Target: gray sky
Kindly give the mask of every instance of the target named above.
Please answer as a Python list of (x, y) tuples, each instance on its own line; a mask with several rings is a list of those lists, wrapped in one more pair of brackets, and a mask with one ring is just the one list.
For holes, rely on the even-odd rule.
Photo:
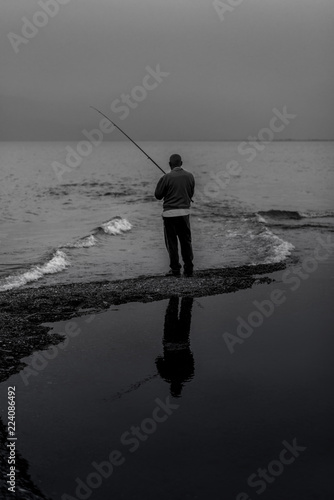
[[(1, 140), (80, 140), (84, 129), (91, 130), (99, 125), (100, 117), (87, 106), (94, 105), (112, 117), (137, 140), (237, 140), (257, 135), (260, 129), (268, 126), (273, 115), (272, 109), (287, 106), (288, 112), (298, 116), (281, 132), (275, 134), (275, 139), (333, 139), (334, 123), (333, 113), (334, 77), (333, 52), (334, 30), (334, 0), (244, 0), (224, 13), (221, 5), (221, 18), (210, 0), (68, 0), (53, 17), (47, 14), (35, 17), (36, 12), (43, 10), (37, 0), (0, 0), (1, 58), (0, 108), (1, 116), (0, 135)], [(149, 65), (153, 70), (158, 65), (167, 74), (155, 89), (147, 90), (147, 97), (130, 110), (127, 117), (109, 109), (111, 104), (123, 94), (130, 94), (135, 87), (142, 84)], [(47, 25), (37, 28), (37, 33), (29, 39), (7, 38), (10, 32), (22, 37), (23, 17)], [(107, 136), (118, 140), (122, 138), (117, 132)], [(238, 0), (226, 0), (220, 4), (237, 4)], [(38, 0), (45, 3), (57, 0)], [(153, 86), (153, 77), (148, 82)]]

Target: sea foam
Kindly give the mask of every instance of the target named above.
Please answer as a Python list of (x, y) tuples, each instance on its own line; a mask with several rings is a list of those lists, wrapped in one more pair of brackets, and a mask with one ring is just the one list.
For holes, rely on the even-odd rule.
[(89, 235), (89, 236), (82, 238), (81, 238), (77, 241), (75, 243), (66, 245), (61, 248), (88, 248), (92, 247), (96, 245), (98, 241), (96, 237), (93, 235)]
[(271, 255), (266, 258), (264, 263), (276, 263), (284, 261), (288, 257), (290, 256), (295, 247), (292, 243), (282, 239), (278, 236), (273, 233), (267, 228), (261, 235), (261, 237), (271, 242)]
[(67, 255), (62, 250), (57, 250), (52, 256), (50, 260), (45, 263), (41, 265), (37, 265), (33, 267), (29, 270), (21, 274), (13, 275), (7, 277), (0, 286), (0, 291), (5, 291), (22, 286), (28, 283), (36, 281), (44, 277), (44, 275), (51, 274), (55, 274), (60, 272), (67, 268), (70, 264)]
[(102, 224), (100, 227), (104, 232), (105, 233), (111, 235), (117, 235), (131, 230), (132, 229), (132, 225), (127, 219), (123, 219), (119, 217), (118, 217), (113, 218), (113, 219)]

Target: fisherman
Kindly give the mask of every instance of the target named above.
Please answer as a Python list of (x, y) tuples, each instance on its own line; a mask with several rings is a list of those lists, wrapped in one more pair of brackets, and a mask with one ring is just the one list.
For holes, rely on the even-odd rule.
[(180, 154), (174, 154), (170, 156), (169, 164), (171, 171), (162, 177), (157, 184), (155, 192), (155, 197), (159, 200), (163, 200), (163, 212), (164, 234), (166, 247), (169, 254), (170, 262), (170, 271), (165, 275), (178, 277), (182, 274), (180, 272), (181, 266), (179, 261), (178, 240), (181, 248), (181, 253), (184, 264), (184, 276), (189, 277), (193, 276), (193, 255), (190, 222), (190, 203), (194, 194), (195, 183), (194, 176), (190, 173), (181, 168), (183, 163)]

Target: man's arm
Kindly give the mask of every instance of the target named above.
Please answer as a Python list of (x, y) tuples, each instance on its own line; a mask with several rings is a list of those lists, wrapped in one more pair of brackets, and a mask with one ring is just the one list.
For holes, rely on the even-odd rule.
[(162, 200), (164, 198), (166, 189), (165, 176), (161, 177), (156, 187), (155, 192), (155, 196), (158, 200)]

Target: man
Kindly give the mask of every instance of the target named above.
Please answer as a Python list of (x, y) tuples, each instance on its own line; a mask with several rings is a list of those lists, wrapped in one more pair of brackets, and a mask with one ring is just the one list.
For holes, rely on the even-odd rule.
[(181, 252), (184, 264), (184, 276), (191, 277), (193, 273), (193, 256), (190, 223), (189, 219), (190, 211), (190, 203), (194, 194), (195, 182), (192, 174), (182, 169), (182, 160), (179, 154), (174, 154), (170, 157), (169, 164), (171, 171), (160, 179), (156, 187), (155, 196), (158, 200), (164, 200), (163, 205), (163, 213), (164, 233), (165, 241), (170, 260), (170, 271), (166, 276), (180, 276), (180, 272), (181, 266), (179, 261), (178, 244), (178, 240), (180, 242)]

